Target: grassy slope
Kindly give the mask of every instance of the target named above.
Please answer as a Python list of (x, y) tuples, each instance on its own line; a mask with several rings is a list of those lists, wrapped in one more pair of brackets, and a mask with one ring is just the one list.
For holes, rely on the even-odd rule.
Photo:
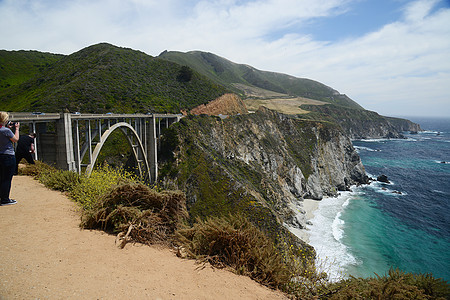
[(36, 51), (12, 51), (0, 50), (0, 91), (12, 86), (20, 84), (30, 79), (44, 70), (57, 61), (64, 57), (63, 55), (44, 53)]
[(88, 47), (68, 56), (64, 57), (41, 72), (31, 79), (21, 84), (7, 88), (0, 92), (0, 109), (11, 111), (32, 111), (39, 110), (49, 112), (74, 111), (97, 113), (113, 111), (130, 113), (151, 111), (156, 112), (178, 112), (182, 109), (189, 109), (201, 104), (206, 103), (227, 92), (227, 89), (212, 82), (195, 71), (191, 72), (192, 77), (188, 80), (180, 80), (181, 66), (175, 63), (152, 57), (141, 52), (105, 44), (99, 44)]
[(195, 51), (185, 53), (172, 51), (170, 52), (164, 51), (159, 57), (182, 64), (187, 65), (215, 81), (243, 94), (244, 93), (241, 88), (234, 86), (235, 83), (253, 86), (279, 93), (295, 96), (305, 97), (343, 106), (362, 110), (361, 106), (346, 96), (340, 94), (331, 88), (313, 80), (302, 78), (298, 78), (280, 73), (261, 71), (247, 65), (237, 64), (211, 53)]

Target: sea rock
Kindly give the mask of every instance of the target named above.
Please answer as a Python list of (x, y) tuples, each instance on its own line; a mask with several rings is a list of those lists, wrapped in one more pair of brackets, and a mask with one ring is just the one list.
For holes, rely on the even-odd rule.
[(377, 177), (377, 181), (386, 183), (390, 183), (390, 181), (389, 181), (387, 176), (383, 174)]

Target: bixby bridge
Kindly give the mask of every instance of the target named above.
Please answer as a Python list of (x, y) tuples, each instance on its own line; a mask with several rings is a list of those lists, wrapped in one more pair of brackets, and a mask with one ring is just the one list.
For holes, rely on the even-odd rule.
[[(119, 130), (125, 135), (130, 146), (140, 175), (152, 182), (156, 181), (158, 176), (158, 160), (157, 156), (158, 142), (163, 129), (180, 120), (183, 116), (179, 114), (85, 114), (77, 113), (73, 114), (67, 113), (56, 114), (52, 113), (47, 114), (39, 113), (10, 113), (10, 121), (21, 123), (21, 127), (28, 125), (29, 131), (36, 132), (37, 136), (35, 144), (35, 158), (46, 163), (53, 165), (61, 169), (73, 171), (80, 173), (84, 172), (89, 176), (93, 170), (99, 154), (108, 137), (115, 131)], [(22, 130), (21, 135), (27, 133)]]

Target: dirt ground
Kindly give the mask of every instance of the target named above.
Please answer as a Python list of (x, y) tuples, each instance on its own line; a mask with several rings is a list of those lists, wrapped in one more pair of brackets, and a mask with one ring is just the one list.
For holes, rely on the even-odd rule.
[(62, 193), (49, 190), (30, 177), (16, 175), (13, 179), (11, 197), (19, 202), (15, 205), (0, 206), (0, 299), (190, 299), (286, 299), (282, 293), (271, 290), (258, 284), (247, 277), (239, 276), (225, 270), (218, 270), (210, 267), (200, 268), (193, 260), (180, 259), (169, 249), (160, 247), (128, 244), (124, 249), (119, 249), (115, 244), (115, 237), (98, 231), (79, 230), (79, 215), (74, 204)]

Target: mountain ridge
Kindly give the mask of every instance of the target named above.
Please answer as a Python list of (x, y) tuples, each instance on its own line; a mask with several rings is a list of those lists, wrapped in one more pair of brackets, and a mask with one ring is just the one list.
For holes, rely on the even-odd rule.
[(0, 109), (14, 111), (33, 111), (40, 110), (48, 112), (76, 111), (94, 113), (105, 113), (110, 111), (126, 113), (154, 111), (152, 112), (178, 112), (182, 109), (190, 109), (198, 105), (207, 103), (229, 91), (229, 90), (212, 82), (207, 78), (192, 69), (187, 69), (175, 63), (153, 57), (142, 52), (102, 43), (87, 47), (70, 55), (65, 56), (25, 82), (0, 90)]
[[(366, 110), (345, 95), (317, 81), (274, 72), (262, 71), (248, 65), (235, 63), (209, 52), (193, 51), (185, 53), (172, 51), (165, 51), (155, 58), (142, 52), (105, 43), (101, 43), (84, 48), (67, 56), (33, 51), (0, 51), (0, 109), (7, 111), (26, 111), (101, 113), (111, 112), (124, 113), (146, 112), (173, 113), (187, 111), (210, 102), (230, 92), (235, 92), (247, 101), (261, 99), (269, 102), (267, 106), (293, 117), (336, 122), (353, 138), (370, 137), (401, 137), (401, 130), (419, 131), (421, 127), (407, 120), (388, 118)], [(371, 118), (372, 122), (364, 122), (360, 116)], [(280, 102), (287, 104), (284, 110), (276, 108), (282, 106)], [(381, 131), (373, 130), (376, 126), (385, 128)], [(18, 69), (17, 73), (13, 73), (13, 68)], [(14, 61), (15, 65), (11, 65), (9, 61)]]
[(174, 51), (164, 51), (158, 57), (189, 66), (215, 81), (224, 85), (238, 93), (242, 96), (246, 96), (245, 90), (235, 85), (238, 84), (256, 87), (290, 96), (304, 97), (324, 101), (328, 103), (354, 108), (364, 109), (360, 105), (346, 96), (331, 88), (317, 81), (304, 78), (298, 78), (291, 75), (267, 71), (262, 71), (246, 64), (238, 64), (210, 52), (192, 51), (186, 53)]

